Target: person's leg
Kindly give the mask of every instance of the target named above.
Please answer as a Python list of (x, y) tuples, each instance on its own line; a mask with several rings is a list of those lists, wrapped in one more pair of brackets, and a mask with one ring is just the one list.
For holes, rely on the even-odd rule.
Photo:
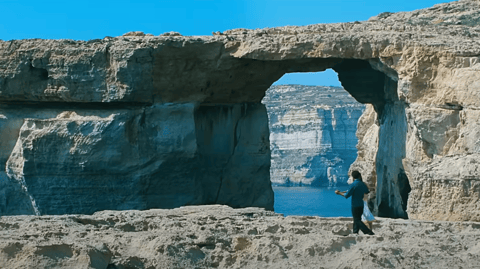
[(359, 224), (357, 226), (364, 234), (373, 235), (374, 235), (373, 231), (368, 228), (362, 221), (359, 221)]
[(361, 231), (365, 234), (372, 235), (374, 235), (373, 231), (368, 228), (363, 222), (360, 222), (359, 227)]
[(363, 206), (359, 207), (352, 208), (352, 212), (354, 223), (353, 231), (354, 233), (358, 233), (358, 230), (360, 230), (365, 234), (373, 235), (374, 233), (361, 221), (361, 217), (363, 213)]
[(363, 221), (363, 222), (370, 230), (374, 230), (372, 229), (373, 225), (371, 221)]
[(362, 227), (358, 224), (361, 223), (363, 224), (361, 220), (361, 216), (363, 213), (363, 207), (352, 207), (353, 225), (353, 233), (358, 233), (360, 228)]

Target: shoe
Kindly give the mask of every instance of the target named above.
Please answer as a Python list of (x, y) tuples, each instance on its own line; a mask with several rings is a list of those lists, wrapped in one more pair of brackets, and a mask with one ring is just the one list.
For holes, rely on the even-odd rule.
[(367, 232), (367, 235), (375, 235), (375, 232), (374, 234), (371, 230), (368, 234)]

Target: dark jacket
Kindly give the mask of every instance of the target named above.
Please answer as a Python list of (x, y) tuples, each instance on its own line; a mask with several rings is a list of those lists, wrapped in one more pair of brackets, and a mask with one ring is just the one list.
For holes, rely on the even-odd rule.
[(363, 207), (364, 204), (363, 199), (364, 194), (369, 193), (369, 190), (365, 183), (357, 179), (351, 184), (349, 189), (345, 195), (345, 198), (350, 198), (348, 197), (352, 196), (352, 203), (351, 201), (352, 208), (355, 207)]

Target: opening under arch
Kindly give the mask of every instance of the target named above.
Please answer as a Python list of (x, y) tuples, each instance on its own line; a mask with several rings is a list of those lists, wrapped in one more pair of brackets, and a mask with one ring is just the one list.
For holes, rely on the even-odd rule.
[(371, 104), (375, 112), (374, 124), (378, 127), (378, 137), (376, 157), (369, 161), (369, 167), (375, 186), (375, 197), (370, 201), (374, 208), (374, 213), (380, 216), (408, 218), (405, 208), (410, 187), (408, 180), (402, 173), (403, 169), (402, 160), (405, 156), (405, 138), (407, 126), (405, 112), (406, 104), (398, 98), (397, 89), (397, 74), (383, 65), (379, 59), (362, 60), (356, 59), (331, 59), (316, 59), (295, 61), (287, 60), (276, 63), (279, 68), (285, 70), (284, 73), (305, 72), (314, 72), (323, 71), (330, 68), (338, 73), (339, 80), (344, 88), (359, 102), (365, 104)]
[(336, 72), (331, 69), (322, 72), (291, 73), (286, 74), (268, 89), (262, 102), (265, 104), (269, 118), (271, 161), (270, 176), (275, 194), (275, 211), (287, 215), (315, 215), (328, 217), (343, 216), (350, 216), (350, 202), (334, 194), (334, 188), (347, 189), (348, 173), (349, 167), (355, 160), (357, 156), (357, 142), (356, 133), (357, 123), (366, 106), (358, 102), (346, 91), (342, 88)]

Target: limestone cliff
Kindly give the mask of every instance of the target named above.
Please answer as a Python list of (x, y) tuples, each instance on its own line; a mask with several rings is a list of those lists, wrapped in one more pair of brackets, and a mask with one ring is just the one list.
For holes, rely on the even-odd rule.
[(357, 157), (357, 139), (355, 135), (358, 120), (364, 109), (364, 105), (359, 103), (340, 87), (307, 86), (299, 85), (271, 86), (267, 91), (266, 95), (262, 101), (266, 106), (269, 119), (271, 159), (270, 179), (274, 185), (303, 185), (328, 186), (347, 185), (349, 167)]
[(260, 102), (268, 88), (283, 75), (290, 72), (317, 72), (332, 68), (337, 72), (343, 87), (360, 103), (370, 104), (360, 119), (358, 157), (352, 167), (360, 167), (376, 194), (372, 201), (379, 216), (480, 221), (479, 129), (480, 85), (480, 1), (462, 0), (411, 12), (383, 13), (363, 22), (309, 25), (250, 30), (237, 29), (207, 37), (170, 35), (156, 36), (135, 35), (86, 41), (58, 40), (17, 40), (0, 42), (0, 112), (1, 214), (66, 213), (88, 213), (103, 209), (174, 207), (179, 205), (221, 203), (237, 207), (250, 206), (273, 207), (273, 195), (269, 179), (270, 156), (267, 111)]
[[(240, 206), (253, 204), (270, 208), (270, 185), (268, 180), (269, 166), (268, 127), (263, 124), (267, 119), (265, 109), (261, 104), (213, 106), (196, 107), (191, 104), (169, 104), (138, 107), (96, 108), (56, 108), (20, 106), (5, 106), (0, 109), (2, 128), (0, 139), (8, 152), (2, 152), (3, 160), (0, 185), (3, 193), (0, 203), (2, 214), (67, 214), (75, 212), (91, 213), (103, 209), (127, 209), (172, 208), (187, 204), (201, 204), (222, 203)], [(259, 188), (254, 196), (242, 195), (250, 192), (249, 183)], [(249, 132), (253, 128), (260, 132)], [(262, 180), (251, 182), (257, 177)]]

